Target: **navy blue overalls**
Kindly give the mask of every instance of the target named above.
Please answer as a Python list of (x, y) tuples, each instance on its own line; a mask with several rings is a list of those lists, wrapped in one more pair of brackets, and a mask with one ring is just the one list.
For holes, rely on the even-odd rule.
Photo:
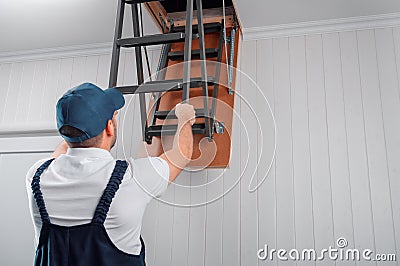
[(107, 185), (102, 195), (94, 213), (91, 223), (73, 226), (63, 226), (52, 224), (48, 215), (40, 188), (40, 176), (48, 167), (54, 159), (50, 159), (39, 167), (34, 176), (31, 184), (34, 197), (39, 210), (42, 222), (42, 226), (34, 264), (36, 266), (123, 266), (144, 266), (145, 254), (145, 247), (142, 238), (140, 238), (142, 247), (139, 255), (128, 254), (120, 250), (113, 244), (106, 231), (104, 225), (110, 205), (121, 183), (128, 165), (126, 161), (122, 161), (118, 160)]

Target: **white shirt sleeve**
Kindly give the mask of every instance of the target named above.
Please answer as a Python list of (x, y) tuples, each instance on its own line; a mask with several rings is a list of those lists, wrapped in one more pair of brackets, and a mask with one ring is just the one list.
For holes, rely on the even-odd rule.
[(169, 168), (168, 163), (164, 160), (158, 157), (146, 157), (148, 158), (133, 159), (129, 160), (132, 172), (133, 177), (141, 188), (151, 197), (160, 197), (166, 190), (168, 185), (169, 177)]

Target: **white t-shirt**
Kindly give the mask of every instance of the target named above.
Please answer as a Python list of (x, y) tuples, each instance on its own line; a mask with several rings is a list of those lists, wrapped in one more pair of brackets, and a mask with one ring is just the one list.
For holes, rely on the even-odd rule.
[[(51, 223), (63, 226), (72, 226), (91, 222), (96, 207), (114, 169), (116, 161), (107, 150), (95, 148), (69, 148), (67, 153), (56, 158), (42, 175), (40, 179), (40, 186)], [(130, 254), (139, 254), (141, 249), (140, 236), (142, 220), (146, 206), (153, 197), (159, 197), (167, 189), (169, 173), (169, 167), (166, 161), (157, 157), (150, 157), (139, 159), (126, 159), (129, 165), (121, 184), (112, 202), (104, 225), (109, 236), (114, 244), (121, 250)], [(35, 241), (38, 243), (42, 223), (38, 209), (32, 193), (31, 184), (32, 179), (38, 167), (48, 159), (43, 159), (33, 165), (27, 174), (26, 183), (30, 209), (35, 229)]]

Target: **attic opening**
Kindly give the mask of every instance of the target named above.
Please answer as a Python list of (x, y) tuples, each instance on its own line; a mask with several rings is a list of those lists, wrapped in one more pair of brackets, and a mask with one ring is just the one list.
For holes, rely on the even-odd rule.
[[(233, 2), (228, 0), (169, 0), (165, 1), (137, 0), (119, 0), (110, 76), (109, 87), (115, 87), (118, 79), (118, 64), (120, 48), (134, 48), (138, 84), (128, 85), (117, 87), (123, 94), (139, 94), (140, 110), (143, 140), (147, 143), (147, 150), (150, 156), (158, 156), (172, 147), (174, 136), (177, 130), (177, 118), (174, 111), (175, 105), (182, 102), (194, 105), (196, 116), (196, 121), (192, 128), (194, 139), (194, 147), (192, 159), (189, 166), (194, 168), (215, 167), (227, 167), (230, 162), (232, 125), (235, 93), (235, 82), (240, 30), (240, 26), (236, 18)], [(154, 80), (144, 80), (143, 52), (147, 52), (144, 48), (153, 45), (160, 45), (160, 56)], [(142, 36), (139, 20), (140, 5), (144, 6), (159, 29), (160, 33)], [(133, 38), (125, 38), (121, 37), (125, 5), (131, 5), (134, 31)]]
[[(160, 1), (161, 5), (163, 6), (167, 13), (179, 12), (186, 11), (186, 1), (173, 0), (171, 1), (167, 0), (169, 1)], [(207, 1), (203, 1), (203, 9), (218, 8), (222, 8), (223, 6), (223, 1), (221, 0), (205, 0)], [(225, 7), (229, 7), (233, 6), (232, 0), (226, 0), (225, 3)], [(194, 6), (194, 10), (197, 10), (196, 6)]]

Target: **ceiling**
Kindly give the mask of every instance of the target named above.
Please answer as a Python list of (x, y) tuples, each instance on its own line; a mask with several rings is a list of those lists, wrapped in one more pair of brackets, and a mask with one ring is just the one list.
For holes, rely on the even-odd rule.
[[(400, 0), (238, 0), (234, 1), (236, 8), (242, 23), (245, 28), (268, 26), (302, 22), (323, 20), (374, 15), (400, 12)], [(251, 2), (254, 4), (249, 4)]]
[[(105, 43), (110, 43), (113, 37), (116, 8), (116, 0), (34, 0), (20, 0), (16, 1), (8, 0), (0, 0), (0, 53), (25, 50)], [(394, 0), (273, 0), (233, 0), (241, 23), (244, 28), (260, 27), (302, 22), (351, 17), (374, 15), (400, 12), (400, 0)], [(145, 10), (144, 13), (145, 33), (153, 33), (158, 31)], [(125, 34), (130, 33), (128, 28)]]

